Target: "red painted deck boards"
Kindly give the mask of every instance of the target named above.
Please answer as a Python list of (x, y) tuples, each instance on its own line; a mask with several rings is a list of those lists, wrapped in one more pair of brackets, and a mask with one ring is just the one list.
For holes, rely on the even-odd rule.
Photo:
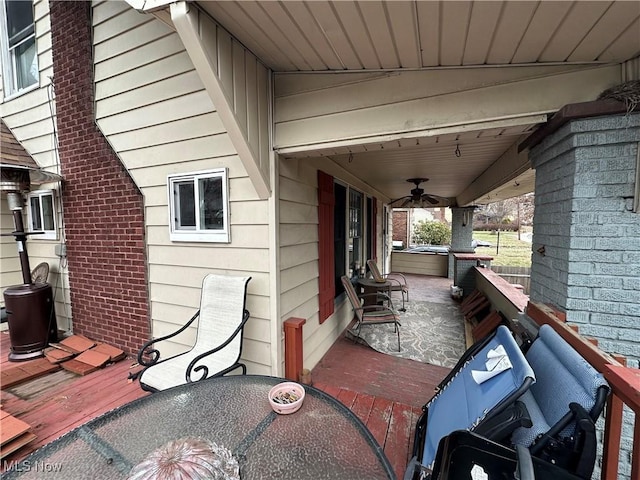
[[(341, 337), (336, 342), (312, 371), (313, 385), (341, 401), (361, 419), (384, 450), (398, 478), (402, 478), (412, 447), (415, 423), (421, 412), (421, 406), (431, 398), (435, 387), (450, 369), (385, 355)], [(2, 409), (30, 424), (37, 438), (24, 447), (9, 455), (6, 460), (19, 460), (34, 450), (95, 417), (148, 394), (141, 389), (138, 382), (128, 383), (127, 377), (134, 359), (126, 359), (84, 376), (72, 378), (44, 390), (28, 400), (20, 398), (8, 391), (1, 391)], [(407, 275), (411, 290), (411, 300), (450, 302), (449, 291), (451, 280), (441, 278)], [(2, 332), (0, 336), (0, 370), (16, 365), (7, 361), (10, 343), (8, 334)]]
[[(37, 438), (6, 457), (6, 461), (18, 460), (45, 444), (56, 439), (63, 434), (97, 416), (130, 401), (149, 394), (142, 390), (137, 382), (128, 383), (127, 378), (133, 359), (126, 359), (98, 370), (85, 376), (74, 376), (43, 388), (27, 398), (21, 398), (13, 393), (24, 384), (0, 392), (3, 409), (30, 425)], [(4, 331), (0, 336), (0, 368), (3, 370), (29, 362), (7, 362), (7, 355), (10, 349), (10, 338)], [(44, 381), (42, 377), (36, 381)]]

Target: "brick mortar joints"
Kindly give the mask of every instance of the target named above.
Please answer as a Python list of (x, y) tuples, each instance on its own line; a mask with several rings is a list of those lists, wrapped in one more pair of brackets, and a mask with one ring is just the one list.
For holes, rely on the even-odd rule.
[[(143, 201), (140, 192), (95, 123), (93, 115), (93, 75), (90, 14), (91, 6), (89, 2), (52, 2), (50, 6), (51, 28), (57, 114), (62, 172), (69, 186), (63, 193), (66, 210), (66, 228), (72, 305), (74, 310), (73, 323), (75, 332), (99, 332), (102, 337), (95, 340), (111, 342), (122, 337), (121, 332), (126, 330), (126, 337), (120, 346), (132, 353), (150, 337)], [(103, 268), (113, 264), (113, 255), (119, 253), (119, 246), (135, 240), (139, 245), (127, 245), (119, 267), (108, 269)], [(99, 278), (86, 265), (82, 257), (89, 257), (100, 272)], [(146, 266), (141, 271), (128, 272), (129, 264)], [(88, 194), (98, 194), (99, 201), (88, 204)], [(95, 239), (90, 242), (85, 242), (87, 234)], [(131, 224), (138, 235), (123, 232), (131, 231)], [(121, 211), (113, 212), (114, 205)], [(99, 311), (111, 313), (99, 315)], [(127, 270), (124, 276), (119, 271)], [(133, 349), (126, 346), (137, 345)]]

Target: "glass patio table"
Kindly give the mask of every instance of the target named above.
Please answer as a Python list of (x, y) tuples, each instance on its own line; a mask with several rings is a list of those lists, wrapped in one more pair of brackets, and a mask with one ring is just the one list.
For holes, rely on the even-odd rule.
[(124, 479), (135, 465), (156, 449), (171, 441), (186, 437), (197, 437), (211, 441), (230, 450), (239, 463), (241, 479), (394, 479), (395, 475), (381, 448), (363, 423), (347, 408), (337, 400), (316, 388), (305, 386), (306, 394), (303, 406), (294, 414), (278, 415), (271, 409), (268, 399), (269, 389), (286, 379), (273, 377), (249, 375), (220, 377), (176, 387), (141, 398), (107, 413), (77, 428), (31, 454), (4, 474), (4, 478), (89, 479)]

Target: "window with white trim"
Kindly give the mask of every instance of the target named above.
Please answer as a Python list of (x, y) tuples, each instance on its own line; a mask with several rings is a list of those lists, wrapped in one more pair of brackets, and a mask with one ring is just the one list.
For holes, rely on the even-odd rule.
[(335, 298), (344, 293), (340, 278), (345, 274), (352, 278), (361, 274), (366, 262), (366, 245), (371, 242), (370, 238), (372, 231), (365, 223), (365, 206), (363, 193), (338, 180), (334, 180), (334, 208), (333, 212), (334, 218), (334, 252)]
[(363, 243), (363, 194), (355, 189), (349, 188), (349, 243), (348, 247), (349, 253), (349, 269), (356, 275), (360, 274), (360, 269), (365, 263)]
[(228, 199), (228, 181), (226, 168), (207, 171), (176, 175), (170, 175), (168, 179), (170, 220), (170, 240), (175, 241), (210, 242), (230, 242), (229, 212)]
[(36, 47), (35, 25), (33, 11), (33, 2), (26, 0), (0, 0), (0, 40), (5, 96), (10, 96), (37, 85), (39, 77), (38, 61)]
[(27, 201), (28, 207), (27, 209), (29, 232), (42, 232), (42, 234), (35, 235), (31, 238), (37, 240), (57, 240), (55, 194), (53, 190), (36, 190), (28, 194)]

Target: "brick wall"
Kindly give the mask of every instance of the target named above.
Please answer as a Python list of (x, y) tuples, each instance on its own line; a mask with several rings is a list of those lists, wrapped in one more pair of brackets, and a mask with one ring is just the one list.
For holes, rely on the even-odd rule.
[(73, 321), (73, 331), (94, 339), (111, 343), (129, 352), (135, 352), (150, 335), (142, 195), (95, 124), (93, 108), (93, 71), (90, 12), (91, 2), (55, 1), (50, 4), (55, 93), (60, 160), (65, 181), (63, 195), (65, 229)]
[(451, 207), (452, 215), (451, 227), (452, 231), (451, 246), (451, 251), (456, 252), (474, 252), (474, 248), (472, 247), (473, 233), (473, 217), (474, 207)]
[(403, 241), (403, 247), (406, 248), (409, 246), (408, 229), (408, 223), (409, 211), (393, 211), (393, 223), (393, 231), (392, 241)]
[[(530, 152), (531, 162), (536, 171), (531, 288), (530, 298), (534, 301), (551, 304), (566, 312), (568, 322), (579, 325), (580, 334), (597, 338), (602, 350), (627, 356), (629, 366), (638, 367), (640, 356), (640, 214), (632, 211), (640, 130), (640, 114), (573, 120), (548, 137)], [(631, 448), (633, 433), (633, 416), (627, 411), (623, 430), (620, 478), (627, 478), (630, 473)]]
[[(451, 207), (452, 214), (451, 227), (452, 231), (451, 246), (448, 262), (448, 278), (453, 279), (456, 286), (462, 286), (457, 283), (461, 279), (455, 274), (456, 262), (452, 252), (463, 252), (473, 253), (475, 249), (471, 246), (473, 238), (473, 217), (474, 207)], [(469, 294), (468, 284), (463, 288), (465, 296)], [(471, 276), (469, 281), (471, 282), (471, 287), (473, 287), (473, 276)]]

